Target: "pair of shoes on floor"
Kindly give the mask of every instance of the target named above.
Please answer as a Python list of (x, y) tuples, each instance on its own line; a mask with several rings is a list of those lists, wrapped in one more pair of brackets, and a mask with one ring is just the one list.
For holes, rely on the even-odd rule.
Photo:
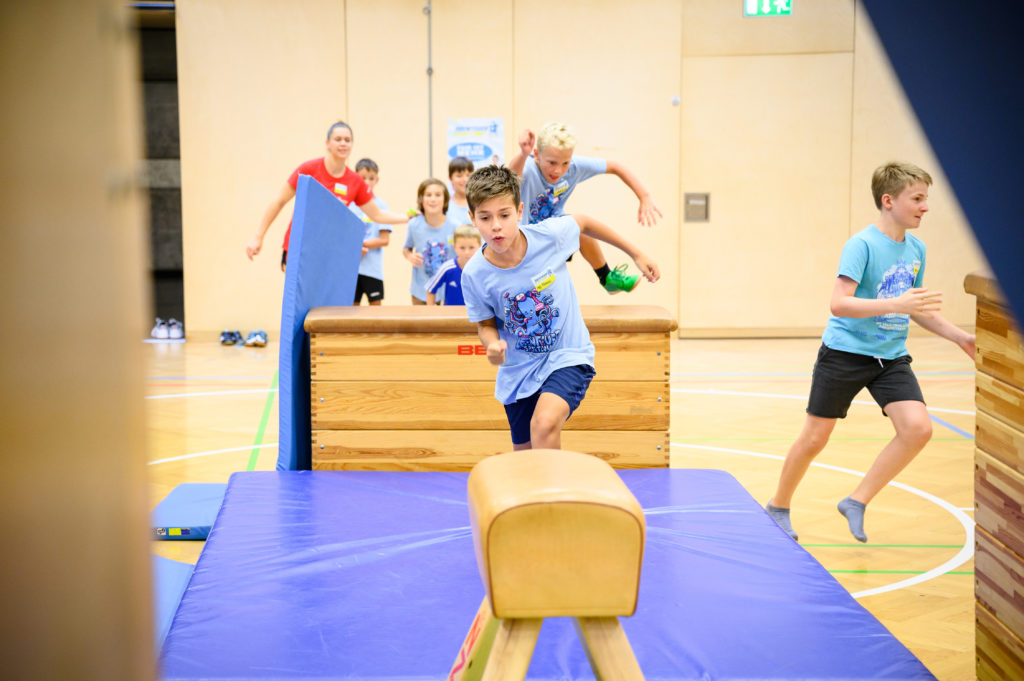
[(612, 295), (622, 292), (630, 292), (636, 288), (640, 282), (640, 275), (626, 275), (627, 265), (622, 264), (610, 271), (606, 277), (604, 287), (607, 292)]
[(264, 347), (267, 343), (267, 333), (260, 328), (249, 333), (247, 337), (243, 340), (240, 331), (234, 330), (224, 330), (219, 338), (222, 345), (238, 345), (243, 344), (249, 347)]
[(182, 323), (171, 317), (167, 322), (158, 317), (155, 321), (155, 325), (151, 331), (151, 336), (156, 339), (182, 339), (184, 335)]

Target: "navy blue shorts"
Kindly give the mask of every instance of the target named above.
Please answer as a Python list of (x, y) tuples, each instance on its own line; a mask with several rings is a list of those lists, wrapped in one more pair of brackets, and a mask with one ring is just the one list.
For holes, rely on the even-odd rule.
[(823, 418), (844, 418), (853, 399), (862, 388), (866, 387), (885, 415), (886, 404), (898, 401), (918, 401), (924, 403), (924, 399), (918, 382), (910, 366), (912, 360), (909, 354), (889, 360), (832, 349), (822, 343), (813, 371), (812, 384), (806, 413)]
[(504, 405), (509, 423), (513, 444), (523, 444), (530, 441), (530, 424), (539, 396), (543, 393), (551, 393), (557, 395), (566, 401), (570, 408), (570, 416), (578, 407), (585, 395), (591, 381), (596, 373), (590, 365), (577, 365), (558, 369), (548, 376), (536, 393), (510, 404)]

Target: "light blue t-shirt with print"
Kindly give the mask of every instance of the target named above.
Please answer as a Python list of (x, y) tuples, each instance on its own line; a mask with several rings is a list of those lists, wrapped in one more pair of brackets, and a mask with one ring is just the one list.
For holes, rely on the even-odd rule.
[(468, 224), (472, 224), (472, 220), (470, 219), (468, 206), (459, 206), (450, 201), (449, 203), (447, 215), (448, 220), (454, 224), (457, 227)]
[(526, 255), (518, 265), (505, 269), (491, 264), (484, 256), (487, 246), (482, 247), (467, 263), (463, 271), (462, 286), (469, 319), (474, 322), (495, 318), (500, 338), (507, 343), (505, 363), (498, 368), (494, 396), (505, 405), (537, 393), (546, 378), (557, 369), (578, 365), (594, 366), (594, 347), (582, 317), (574, 286), (566, 267), (566, 259), (578, 249), (580, 232), (575, 219), (568, 215), (549, 219), (539, 224), (522, 226), (521, 231), (527, 241)]
[(523, 172), (521, 192), (524, 209), (521, 224), (534, 224), (550, 217), (564, 215), (565, 211), (564, 206), (577, 184), (596, 175), (603, 174), (607, 171), (607, 161), (603, 159), (574, 155), (566, 172), (556, 183), (552, 184), (546, 181), (536, 163), (535, 157), (531, 156), (526, 160)]
[[(366, 254), (362, 256), (358, 270), (359, 274), (380, 280), (384, 279), (383, 268), (383, 259), (382, 248), (368, 249)], [(364, 241), (376, 238), (383, 232), (392, 232), (392, 225), (374, 223), (354, 202), (348, 207), (365, 225)], [(382, 212), (388, 210), (387, 204), (378, 197), (374, 197), (373, 201)]]
[(406, 238), (403, 248), (411, 248), (423, 257), (423, 266), (412, 268), (410, 293), (419, 300), (426, 301), (426, 283), (445, 262), (455, 256), (452, 244), (454, 231), (457, 225), (447, 219), (439, 228), (430, 226), (422, 214), (409, 219)]
[[(907, 232), (903, 242), (893, 241), (873, 224), (850, 237), (843, 248), (837, 275), (847, 277), (858, 283), (855, 293), (855, 297), (869, 299), (896, 298), (909, 289), (922, 286), (925, 267), (925, 243)], [(892, 359), (908, 354), (905, 343), (908, 332), (910, 318), (908, 314), (891, 313), (867, 318), (856, 318), (831, 316), (822, 337), (823, 343), (830, 348), (873, 357)]]

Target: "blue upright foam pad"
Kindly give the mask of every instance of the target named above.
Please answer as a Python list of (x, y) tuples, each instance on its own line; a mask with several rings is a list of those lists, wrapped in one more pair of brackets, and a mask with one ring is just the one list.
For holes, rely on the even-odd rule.
[(193, 565), (153, 555), (152, 559), (154, 602), (154, 629), (156, 650), (160, 650), (194, 569)]
[(217, 516), (227, 488), (226, 483), (183, 483), (174, 488), (154, 509), (151, 514), (151, 520), (154, 536), (162, 540), (205, 540)]
[[(466, 504), (466, 474), (398, 472), (259, 472), (234, 474), (222, 510), (164, 646), (162, 661), (166, 681), (266, 679), (441, 679), (447, 674), (484, 594), (476, 564)], [(730, 475), (719, 470), (620, 470), (620, 475), (645, 509), (648, 531), (637, 614), (621, 621), (648, 680), (878, 679), (935, 680), (928, 670), (833, 578), (816, 560), (784, 533)], [(593, 679), (570, 619), (545, 620), (529, 672), (530, 679)]]
[(303, 328), (305, 318), (311, 308), (318, 306), (347, 306), (353, 304), (365, 225), (329, 191), (309, 176), (300, 176), (297, 186), (283, 296), (279, 358), (279, 441), (278, 470), (309, 470), (311, 466), (310, 383), (308, 336)]

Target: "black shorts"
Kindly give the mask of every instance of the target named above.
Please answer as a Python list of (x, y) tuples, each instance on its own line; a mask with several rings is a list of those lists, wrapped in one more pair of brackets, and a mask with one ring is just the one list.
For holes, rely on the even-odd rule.
[(882, 409), (884, 416), (886, 404), (898, 401), (918, 401), (924, 403), (923, 395), (916, 377), (910, 367), (912, 358), (908, 355), (889, 360), (832, 349), (822, 344), (815, 363), (806, 413), (823, 418), (845, 418), (849, 407), (857, 393), (865, 386)]
[(504, 405), (509, 423), (513, 444), (521, 444), (531, 441), (530, 425), (535, 408), (540, 395), (545, 392), (556, 394), (567, 402), (570, 408), (570, 417), (580, 404), (595, 374), (595, 370), (590, 365), (577, 365), (558, 369), (551, 373), (535, 393), (512, 403)]
[(384, 284), (383, 280), (359, 274), (356, 283), (354, 304), (359, 305), (364, 292), (369, 303), (382, 301), (384, 296)]

